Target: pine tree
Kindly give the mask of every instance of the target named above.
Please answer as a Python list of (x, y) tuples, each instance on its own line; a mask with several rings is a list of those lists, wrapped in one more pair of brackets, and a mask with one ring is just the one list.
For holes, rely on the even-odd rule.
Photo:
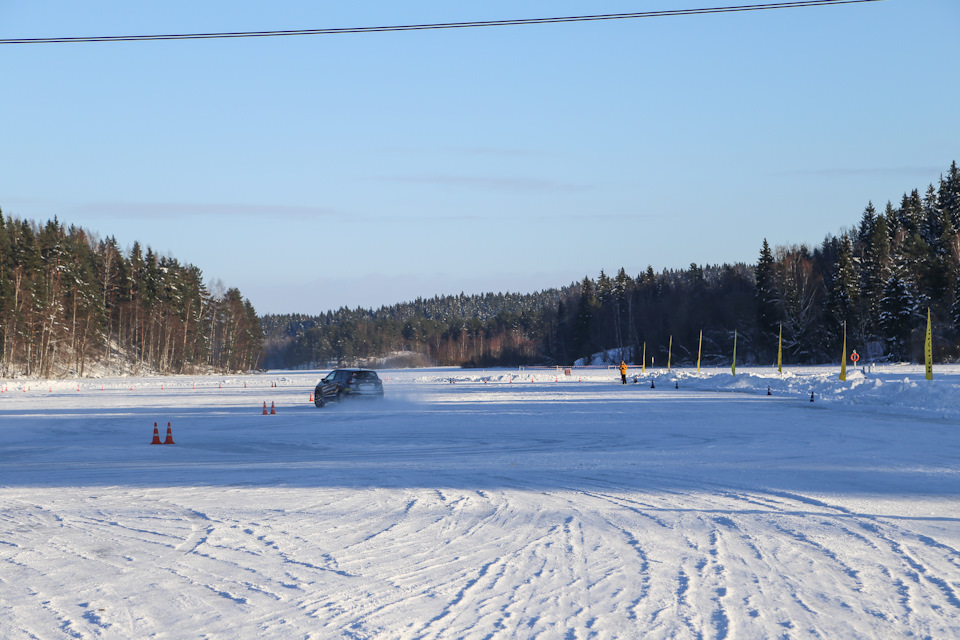
[(898, 214), (900, 226), (906, 231), (908, 235), (921, 232), (923, 225), (923, 210), (922, 201), (918, 190), (914, 189), (909, 195), (905, 194), (902, 198)]
[(599, 305), (594, 290), (594, 286), (589, 277), (585, 277), (580, 286), (580, 296), (574, 328), (574, 341), (575, 353), (580, 356), (587, 356), (593, 353), (594, 347), (592, 340), (593, 325), (596, 311)]
[(858, 250), (861, 256), (865, 252), (865, 248), (869, 245), (876, 223), (877, 215), (871, 200), (864, 210), (859, 225), (857, 239)]
[(954, 229), (960, 229), (960, 171), (955, 160), (951, 165), (946, 177), (941, 178), (938, 193), (938, 199), (940, 206), (943, 211), (949, 218)]
[(937, 192), (931, 184), (923, 198), (922, 203), (922, 218), (921, 235), (930, 247), (936, 248), (943, 231), (943, 225), (942, 214)]
[(6, 377), (8, 366), (7, 354), (8, 350), (8, 338), (12, 338), (11, 331), (12, 319), (14, 318), (13, 299), (13, 285), (12, 272), (13, 264), (12, 245), (9, 232), (1, 209), (0, 212), (0, 377)]
[(755, 295), (757, 332), (756, 343), (762, 358), (767, 359), (779, 335), (778, 327), (781, 320), (780, 306), (782, 297), (776, 276), (775, 261), (768, 241), (764, 238), (758, 262), (755, 271)]
[(846, 325), (849, 336), (855, 341), (860, 342), (864, 339), (864, 328), (861, 321), (860, 304), (860, 279), (856, 268), (850, 236), (844, 235), (841, 240), (830, 296), (830, 305), (836, 329)]
[(890, 276), (885, 284), (880, 302), (879, 322), (892, 356), (901, 361), (909, 356), (908, 350), (910, 336), (916, 316), (918, 308), (906, 268), (901, 265), (893, 269)]
[(950, 315), (953, 327), (956, 332), (960, 334), (960, 277), (955, 277), (954, 283), (953, 300), (950, 310)]

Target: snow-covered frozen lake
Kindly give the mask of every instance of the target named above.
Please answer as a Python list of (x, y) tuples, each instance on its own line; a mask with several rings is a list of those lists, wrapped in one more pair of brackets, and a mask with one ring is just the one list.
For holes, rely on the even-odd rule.
[[(613, 371), (421, 370), (383, 372), (387, 399), (315, 409), (308, 398), (320, 372), (273, 372), (259, 376), (135, 378), (72, 381), (0, 381), (0, 635), (4, 638), (943, 638), (960, 637), (960, 368), (938, 368), (934, 382), (924, 381), (922, 368), (889, 366), (839, 382), (836, 369), (753, 369), (658, 372), (623, 387)], [(169, 421), (176, 445), (151, 446), (154, 422), (163, 438)], [(275, 403), (277, 415), (262, 416), (263, 403)]]

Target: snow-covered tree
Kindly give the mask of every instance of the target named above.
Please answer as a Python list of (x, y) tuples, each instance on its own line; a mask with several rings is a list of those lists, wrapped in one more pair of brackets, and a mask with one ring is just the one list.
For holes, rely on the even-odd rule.
[(917, 317), (919, 307), (913, 285), (910, 281), (905, 269), (901, 266), (892, 270), (883, 290), (879, 305), (880, 310), (879, 319), (879, 324), (884, 334), (891, 353), (895, 358), (902, 360), (909, 356), (909, 347), (910, 335)]

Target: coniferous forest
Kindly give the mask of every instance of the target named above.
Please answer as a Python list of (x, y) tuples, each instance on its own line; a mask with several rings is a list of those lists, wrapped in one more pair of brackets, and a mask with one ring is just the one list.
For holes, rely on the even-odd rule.
[(135, 243), (129, 251), (120, 250), (115, 239), (98, 240), (82, 229), (73, 226), (66, 228), (55, 219), (43, 225), (3, 216), (0, 211), (0, 377), (23, 375), (48, 378), (75, 375), (142, 373), (187, 373), (209, 371), (239, 371), (254, 368), (261, 356), (263, 334), (254, 307), (235, 289), (225, 289), (218, 283), (209, 291), (198, 268), (158, 254)]
[(681, 270), (604, 273), (559, 288), (529, 294), (509, 293), (441, 296), (367, 310), (343, 308), (320, 315), (268, 315), (261, 318), (237, 289), (205, 284), (199, 269), (135, 244), (129, 251), (55, 219), (43, 225), (0, 215), (0, 376), (50, 377), (154, 372), (183, 373), (359, 364), (372, 365), (389, 355), (388, 366), (445, 365), (474, 366), (568, 364), (606, 351), (635, 363), (665, 364), (669, 347), (673, 365), (695, 364), (702, 336), (702, 365), (729, 364), (736, 332), (738, 363), (773, 364), (782, 335), (784, 363), (810, 364), (839, 362), (845, 326), (848, 347), (859, 351), (864, 360), (915, 361), (921, 359), (928, 308), (932, 319), (935, 361), (960, 361), (960, 171), (954, 162), (936, 185), (904, 194), (901, 200), (878, 209), (870, 202), (840, 235), (827, 235), (819, 246), (770, 246), (764, 239), (753, 264), (691, 265)]
[(918, 361), (922, 354), (928, 308), (934, 331), (934, 359), (939, 362), (960, 360), (960, 171), (954, 161), (938, 185), (904, 194), (899, 204), (888, 203), (879, 210), (869, 202), (852, 226), (838, 235), (828, 235), (819, 246), (770, 246), (764, 239), (755, 264), (713, 265), (691, 264), (688, 269), (607, 274), (536, 294), (496, 294), (443, 296), (369, 310), (343, 308), (319, 316), (269, 315), (261, 319), (266, 336), (265, 361), (267, 367), (323, 367), (333, 364), (372, 363), (378, 356), (407, 351), (409, 363), (474, 366), (533, 364), (567, 364), (611, 349), (632, 362), (666, 363), (668, 347), (673, 365), (695, 364), (702, 331), (702, 364), (725, 364), (731, 361), (735, 331), (739, 362), (761, 364), (775, 363), (782, 334), (784, 363), (839, 363), (845, 326), (848, 348), (859, 350), (864, 360)]

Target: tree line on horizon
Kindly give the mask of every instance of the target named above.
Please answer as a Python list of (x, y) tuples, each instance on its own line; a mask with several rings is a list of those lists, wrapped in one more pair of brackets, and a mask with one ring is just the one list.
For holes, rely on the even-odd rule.
[(56, 218), (43, 225), (2, 215), (0, 210), (0, 377), (28, 376), (50, 378), (94, 372), (116, 375), (131, 373), (178, 373), (243, 371), (255, 368), (261, 356), (263, 336), (259, 319), (250, 301), (243, 298), (239, 290), (214, 282), (212, 292), (203, 281), (200, 269), (141, 247), (136, 241), (128, 252), (120, 250), (114, 237), (100, 240), (79, 227), (64, 227)]
[(587, 362), (605, 352), (634, 363), (665, 364), (668, 350), (674, 364), (718, 364), (730, 362), (736, 333), (739, 363), (774, 363), (781, 342), (785, 363), (811, 364), (838, 361), (843, 338), (867, 360), (920, 360), (928, 308), (934, 327), (934, 356), (939, 362), (960, 360), (960, 174), (955, 161), (937, 185), (904, 194), (898, 205), (888, 202), (881, 212), (868, 202), (857, 224), (813, 248), (803, 245), (770, 247), (764, 239), (756, 264), (690, 265), (687, 269), (607, 274), (539, 292), (440, 296), (371, 309), (341, 309), (318, 315), (268, 315), (260, 317), (237, 289), (204, 284), (200, 269), (135, 245), (124, 252), (113, 237), (101, 240), (82, 229), (53, 220), (43, 224), (0, 215), (0, 377), (107, 374), (244, 371), (256, 368), (317, 368), (351, 364), (400, 366), (431, 364), (479, 367)]
[(784, 363), (811, 364), (838, 362), (845, 330), (848, 347), (858, 349), (866, 360), (920, 360), (928, 308), (934, 327), (934, 356), (939, 361), (960, 359), (960, 172), (955, 161), (937, 185), (904, 194), (898, 205), (888, 202), (881, 212), (868, 202), (857, 224), (837, 235), (828, 235), (817, 248), (800, 245), (771, 247), (764, 239), (756, 264), (690, 265), (689, 269), (654, 271), (651, 267), (632, 277), (622, 267), (614, 277), (604, 273), (564, 287), (528, 294), (443, 295), (374, 309), (341, 309), (318, 315), (268, 315), (263, 317), (265, 367), (298, 368), (356, 364), (374, 366), (389, 354), (404, 353), (411, 364), (458, 365), (472, 367), (535, 364), (571, 364), (608, 351), (633, 363), (666, 364), (668, 348), (674, 365), (694, 365), (699, 352), (702, 365), (730, 363), (736, 332), (739, 363), (773, 364), (782, 343)]

